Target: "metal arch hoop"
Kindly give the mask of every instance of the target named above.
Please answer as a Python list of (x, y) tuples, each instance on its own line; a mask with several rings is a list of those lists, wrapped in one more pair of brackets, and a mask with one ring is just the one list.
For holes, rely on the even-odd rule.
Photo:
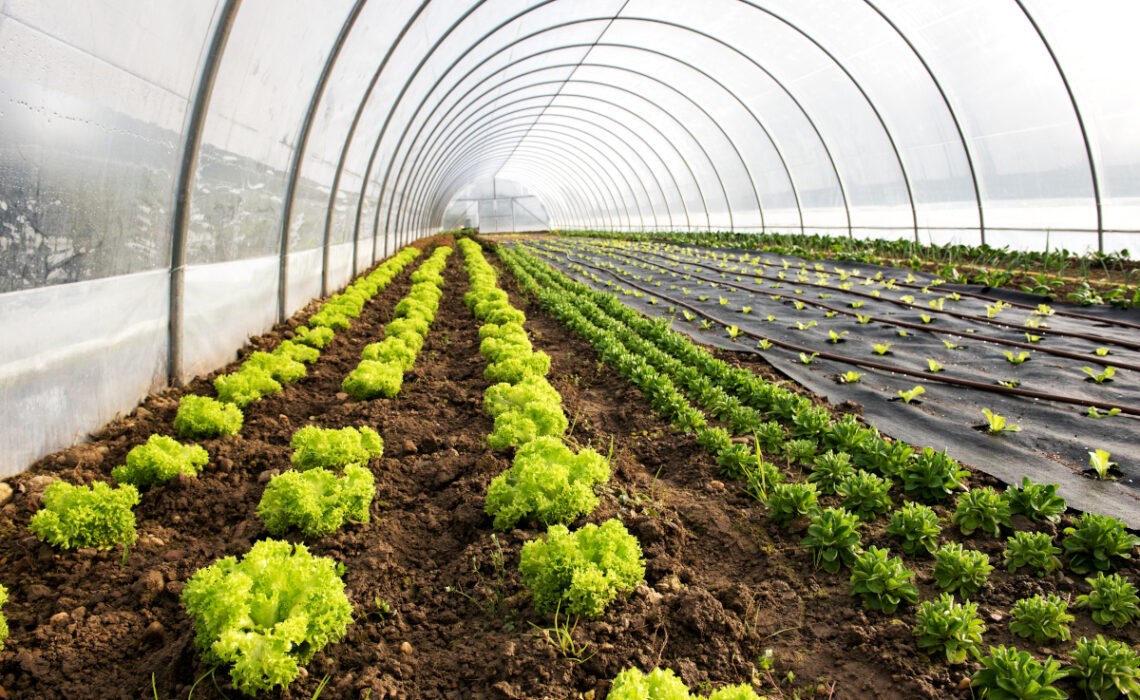
[(1104, 232), (1102, 198), (1098, 174), (1090, 140), (1083, 117), (1071, 85), (1055, 52), (1036, 21), (1021, 0), (1014, 0), (1033, 28), (1042, 42), (1052, 60), (1068, 96), (1076, 117), (1086, 151), (1095, 201), (1097, 222), (1098, 251), (1104, 253)]
[(910, 49), (927, 73), (941, 97), (952, 120), (962, 146), (969, 170), (973, 189), (976, 197), (979, 224), (980, 240), (981, 245), (986, 245), (986, 230), (983, 203), (980, 191), (980, 187), (972, 153), (957, 114), (939, 80), (923, 56), (912, 42), (892, 20), (870, 0), (864, 0), (898, 35)]

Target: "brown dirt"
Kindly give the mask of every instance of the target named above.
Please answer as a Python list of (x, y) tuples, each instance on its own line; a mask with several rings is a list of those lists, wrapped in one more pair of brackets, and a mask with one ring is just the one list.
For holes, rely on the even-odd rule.
[[(647, 562), (647, 587), (610, 607), (602, 621), (580, 623), (573, 636), (585, 661), (567, 659), (538, 628), (551, 628), (554, 619), (536, 615), (517, 573), (520, 545), (540, 532), (532, 525), (495, 536), (482, 502), (490, 480), (509, 465), (509, 454), (492, 452), (484, 443), (492, 422), (482, 410), (484, 360), (478, 354), (477, 324), (460, 299), (469, 286), (458, 250), (449, 260), (440, 312), (398, 399), (358, 403), (340, 393), (340, 381), (357, 363), (362, 346), (377, 339), (396, 302), (407, 292), (412, 264), (324, 352), (305, 379), (247, 408), (242, 435), (203, 442), (212, 459), (201, 477), (151, 490), (136, 509), (140, 540), (120, 569), (121, 551), (57, 552), (32, 537), (26, 528), (48, 478), (80, 483), (109, 478), (111, 468), (153, 432), (170, 432), (180, 390), (150, 396), (132, 415), (109, 423), (91, 442), (51, 455), (10, 481), (18, 493), (0, 512), (0, 577), (12, 594), (4, 609), (12, 632), (0, 656), (0, 698), (152, 698), (152, 676), (159, 697), (185, 698), (196, 679), (207, 673), (194, 646), (192, 624), (178, 598), (186, 578), (223, 555), (242, 553), (266, 534), (254, 510), (270, 472), (289, 468), (288, 439), (302, 425), (375, 427), (385, 437), (385, 455), (370, 465), (378, 479), (371, 520), (309, 543), (314, 552), (344, 561), (348, 594), (356, 609), (347, 637), (316, 656), (303, 679), (266, 697), (310, 698), (324, 675), (331, 677), (321, 698), (602, 698), (612, 676), (629, 665), (673, 667), (695, 688), (756, 679), (778, 698), (756, 663), (766, 648), (774, 651), (773, 677), (788, 696), (825, 684), (835, 698), (968, 698), (954, 688), (974, 667), (931, 663), (917, 655), (910, 632), (911, 610), (891, 616), (863, 611), (848, 595), (846, 577), (815, 570), (798, 544), (802, 532), (781, 532), (736, 484), (719, 481), (714, 460), (656, 416), (638, 391), (599, 361), (591, 348), (518, 294), (508, 274), (500, 280), (525, 312), (534, 344), (552, 355), (551, 381), (563, 396), (574, 441), (607, 452), (613, 440), (614, 475), (591, 522), (619, 516), (641, 542)], [(984, 595), (983, 615), (1004, 614), (1017, 598), (1040, 591), (1066, 593), (1088, 587), (1060, 576), (1045, 580), (998, 571)], [(194, 698), (238, 697), (221, 669), (195, 689)], [(315, 309), (314, 305), (244, 350), (271, 347)], [(1034, 648), (988, 617), (986, 641)], [(998, 560), (1002, 547), (993, 537), (975, 535), (969, 542)], [(867, 531), (863, 544), (887, 545), (882, 518)], [(932, 597), (929, 560), (917, 564), (923, 599)], [(1078, 611), (1073, 637), (1099, 632), (1086, 613)], [(772, 379), (779, 378), (764, 361), (741, 356), (737, 361)], [(208, 392), (210, 376), (196, 381), (188, 390)], [(1112, 635), (1137, 643), (1140, 633), (1134, 629)], [(378, 613), (377, 600), (393, 608), (388, 616)], [(1139, 568), (1133, 563), (1126, 572), (1135, 581)]]

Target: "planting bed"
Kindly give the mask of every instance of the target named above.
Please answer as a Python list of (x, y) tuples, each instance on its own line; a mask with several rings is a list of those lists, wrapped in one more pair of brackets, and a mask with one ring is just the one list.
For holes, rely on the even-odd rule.
[[(27, 531), (47, 482), (56, 478), (83, 484), (109, 479), (111, 470), (152, 433), (170, 434), (181, 390), (150, 396), (136, 412), (105, 427), (91, 441), (46, 458), (10, 481), (17, 493), (0, 511), (0, 579), (12, 596), (3, 609), (12, 631), (0, 655), (0, 698), (154, 697), (186, 698), (197, 679), (194, 698), (237, 697), (224, 667), (209, 676), (179, 596), (188, 577), (223, 556), (243, 554), (266, 534), (255, 510), (270, 476), (290, 467), (289, 439), (303, 425), (374, 427), (385, 440), (384, 455), (368, 464), (378, 483), (369, 521), (321, 538), (286, 537), (341, 563), (354, 618), (344, 639), (318, 653), (301, 679), (268, 697), (310, 698), (327, 675), (321, 698), (601, 698), (624, 667), (671, 666), (694, 689), (751, 681), (770, 696), (923, 698), (970, 697), (960, 684), (980, 665), (927, 660), (914, 646), (912, 606), (891, 614), (866, 611), (848, 594), (848, 574), (819, 571), (800, 543), (805, 523), (781, 530), (739, 483), (721, 479), (715, 457), (657, 415), (649, 401), (581, 339), (521, 293), (509, 273), (498, 278), (514, 306), (525, 311), (530, 341), (553, 358), (548, 377), (573, 424), (567, 441), (613, 454), (612, 477), (596, 510), (579, 524), (618, 517), (638, 539), (646, 559), (646, 585), (610, 605), (600, 621), (580, 621), (572, 635), (582, 660), (570, 659), (552, 642), (555, 617), (538, 615), (517, 571), (522, 543), (542, 535), (536, 522), (496, 535), (483, 503), (491, 480), (510, 466), (511, 451), (492, 451), (485, 442), (494, 422), (483, 410), (486, 362), (479, 353), (478, 322), (461, 300), (470, 287), (459, 251), (447, 260), (439, 310), (397, 398), (355, 402), (340, 387), (409, 290), (414, 264), (402, 272), (326, 347), (305, 378), (247, 406), (241, 434), (202, 441), (211, 459), (198, 479), (180, 478), (143, 494), (137, 513), (139, 540), (121, 566), (121, 551), (54, 551)], [(1072, 644), (1034, 645), (1010, 633), (1008, 612), (1015, 600), (1040, 592), (1068, 596), (1089, 590), (1082, 578), (1066, 571), (1043, 578), (998, 568), (977, 600), (987, 629), (983, 640), (1066, 657)], [(1105, 633), (1134, 645), (1140, 640), (1137, 624), (1109, 631), (1093, 622), (1086, 609), (1074, 610), (1073, 639)], [(965, 542), (999, 564), (1004, 541), (979, 532), (967, 538), (946, 523), (942, 542)], [(788, 386), (762, 357), (717, 351), (719, 358)], [(909, 559), (922, 601), (935, 597), (930, 559)], [(250, 343), (252, 349), (273, 348), (316, 308)], [(863, 546), (894, 546), (882, 518), (863, 527)], [(1014, 518), (1014, 529), (1054, 533), (1073, 522), (1071, 510), (1058, 525)], [(185, 392), (213, 395), (210, 376), (193, 382)], [(1140, 567), (1134, 558), (1119, 570), (1133, 582), (1140, 580)], [(997, 485), (994, 478), (971, 471), (968, 486)], [(454, 241), (445, 237), (425, 242), (425, 251)]]
[[(962, 285), (929, 286), (937, 276), (855, 262), (807, 263), (791, 256), (653, 243), (627, 244), (577, 238), (533, 241), (534, 248), (554, 256), (551, 261), (583, 283), (608, 291), (625, 290), (620, 299), (646, 315), (673, 318), (675, 327), (705, 343), (746, 353), (762, 354), (785, 374), (836, 403), (847, 400), (861, 404), (869, 421), (894, 437), (942, 449), (1011, 483), (1026, 477), (1060, 484), (1071, 505), (1120, 518), (1140, 527), (1140, 465), (1134, 447), (1140, 440), (1140, 336), (1138, 312), (1054, 303), (1052, 316), (1033, 315), (1043, 297)], [(1104, 448), (1120, 459), (1116, 480), (1097, 480), (1088, 468), (1088, 452)], [(1023, 430), (986, 436), (983, 407), (1008, 419)], [(1105, 383), (1095, 383), (1083, 367), (1099, 375), (1110, 365), (1117, 374)], [(999, 382), (1012, 380), (1030, 396), (1003, 393)], [(919, 386), (926, 392), (905, 405), (898, 393)], [(1121, 414), (1100, 419), (1087, 416), (1093, 403), (1101, 414), (1122, 406)], [(852, 369), (862, 375), (857, 382), (842, 383), (839, 376)], [(735, 324), (743, 333), (734, 340), (724, 329)], [(760, 338), (775, 343), (764, 351), (756, 348)], [(1013, 304), (989, 315), (999, 300)], [(883, 356), (874, 352), (873, 345), (888, 348)], [(1034, 329), (1023, 325), (1026, 320), (1043, 324)], [(975, 383), (971, 386), (949, 384), (955, 380)], [(1059, 397), (1072, 398), (1078, 403), (1060, 403)]]

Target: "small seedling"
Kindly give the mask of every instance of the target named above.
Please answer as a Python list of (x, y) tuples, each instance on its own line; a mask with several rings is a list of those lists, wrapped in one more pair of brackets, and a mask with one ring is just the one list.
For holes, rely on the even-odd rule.
[(830, 330), (828, 331), (829, 339), (829, 343), (837, 344), (841, 342), (845, 342), (845, 339), (842, 337), (849, 333), (848, 331), (844, 331), (837, 333), (834, 331)]
[(812, 353), (809, 355), (800, 351), (799, 356), (800, 362), (806, 365), (810, 365), (812, 362), (819, 354), (818, 352)]
[(1118, 415), (1120, 412), (1120, 408), (1111, 408), (1108, 412), (1104, 413), (1099, 412), (1095, 406), (1090, 406), (1086, 415), (1092, 418), (1104, 418)]
[(944, 370), (942, 365), (936, 361), (932, 359), (927, 360), (928, 367), (930, 372), (939, 372)]
[(927, 392), (921, 385), (917, 385), (908, 391), (898, 390), (898, 393), (903, 402), (909, 404), (917, 397)]
[(796, 300), (798, 301), (793, 301), (793, 303), (794, 307), (798, 310), (802, 310), (806, 307), (805, 306), (804, 302), (800, 301)]
[(1032, 312), (1035, 315), (1042, 316), (1046, 316), (1053, 315), (1054, 311), (1049, 305), (1045, 304), (1038, 304), (1037, 309)]
[(1032, 344), (1039, 342), (1042, 336), (1036, 335), (1026, 332), (1025, 334), (1026, 342)]
[(817, 325), (817, 321), (813, 320), (805, 324), (801, 322), (797, 321), (795, 323), (797, 330), (803, 331), (811, 328)]
[(732, 325), (725, 328), (725, 329), (729, 336), (734, 339), (738, 337), (742, 332), (740, 328), (736, 325)]
[(1048, 326), (1039, 318), (1031, 316), (1032, 317), (1027, 318), (1024, 324), (1025, 326), (1034, 329), (1044, 327)]
[(860, 324), (867, 324), (872, 320), (872, 316), (857, 315), (857, 322)]
[(951, 341), (947, 340), (942, 341), (947, 349), (952, 350), (964, 349), (965, 346), (957, 344)]
[(834, 311), (829, 311), (825, 312), (825, 318), (831, 318), (837, 315), (838, 312)]
[(926, 314), (920, 314), (920, 318), (924, 324), (929, 324), (933, 322), (934, 318)]
[(768, 315), (765, 320), (769, 322), (775, 322), (777, 318), (773, 315)]
[(723, 297), (718, 296), (718, 300), (720, 305), (725, 306), (729, 304), (729, 300)]
[(872, 348), (875, 354), (880, 355), (885, 355), (889, 353), (891, 348), (894, 345), (891, 343), (884, 344), (873, 344)]
[(752, 310), (752, 306), (743, 306), (741, 309), (741, 313), (745, 314), (749, 314)]
[(1009, 362), (1013, 364), (1020, 364), (1030, 359), (1030, 353), (1023, 351), (1016, 356), (1010, 351), (1007, 350), (1002, 352)]
[(1096, 355), (1101, 357), (1106, 356), (1110, 353), (1109, 349), (1104, 347), (1099, 347), (1094, 350)]
[(937, 299), (933, 299), (928, 302), (930, 307), (937, 310), (943, 310), (945, 298), (939, 298)]
[(1014, 378), (1010, 380), (998, 380), (998, 385), (1004, 386), (1008, 388), (1016, 388), (1020, 386), (1020, 382)]
[(1111, 381), (1116, 372), (1116, 368), (1112, 366), (1106, 366), (1104, 372), (1100, 373), (1096, 373), (1091, 367), (1086, 366), (1082, 368), (1092, 381), (1094, 381), (1099, 384)]
[(914, 303), (915, 299), (914, 295), (904, 295), (900, 297), (901, 302), (911, 305)]
[(690, 322), (696, 318), (696, 315), (691, 312), (687, 310), (682, 310), (682, 315), (685, 320)]
[(995, 413), (986, 407), (982, 409), (988, 423), (987, 430), (990, 434), (997, 434), (1003, 432), (1017, 432), (1022, 431), (1020, 427), (1012, 423), (1008, 423), (1006, 418)]
[(897, 335), (901, 337), (907, 337), (911, 335), (909, 332), (903, 329), (901, 329), (897, 331)]
[(864, 306), (865, 302), (861, 301), (853, 301), (855, 302), (850, 302), (849, 306), (856, 309), (861, 308)]
[(762, 339), (757, 343), (757, 348), (763, 350), (767, 350), (773, 347), (773, 343), (767, 339)]
[(702, 296), (698, 296), (698, 300), (702, 302), (707, 301), (709, 297), (707, 296), (709, 295), (700, 295)]
[(711, 329), (712, 325), (711, 321), (707, 319), (702, 319), (699, 326), (700, 329), (703, 330)]
[(845, 384), (850, 383), (856, 383), (865, 374), (854, 371), (848, 371), (840, 375), (840, 381)]
[(1095, 452), (1089, 452), (1089, 465), (1097, 474), (1099, 479), (1109, 479), (1109, 471), (1118, 466), (1116, 462), (1109, 461), (1111, 454), (1107, 451), (1096, 448)]

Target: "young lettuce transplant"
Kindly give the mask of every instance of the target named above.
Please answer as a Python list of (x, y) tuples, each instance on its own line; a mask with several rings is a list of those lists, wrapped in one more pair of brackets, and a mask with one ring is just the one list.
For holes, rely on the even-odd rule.
[(495, 518), (494, 527), (501, 530), (511, 529), (521, 518), (532, 518), (548, 526), (554, 524), (567, 524), (579, 516), (589, 514), (599, 503), (594, 491), (595, 486), (607, 482), (610, 476), (608, 461), (592, 449), (585, 449), (575, 455), (559, 438), (546, 436), (536, 438), (519, 448), (511, 467), (491, 481), (486, 500), (486, 512)]
[(196, 641), (207, 664), (230, 664), (234, 687), (248, 695), (288, 685), (298, 676), (301, 667), (328, 644), (339, 641), (351, 620), (352, 607), (345, 594), (341, 576), (343, 567), (329, 558), (312, 556), (304, 545), (268, 539), (257, 542), (240, 561), (231, 555), (199, 570), (188, 580), (182, 594), (182, 600), (195, 623)]
[(305, 366), (301, 361), (295, 360), (284, 354), (278, 353), (268, 353), (258, 351), (250, 354), (242, 365), (242, 369), (256, 368), (265, 372), (278, 382), (287, 383), (295, 382), (306, 376), (307, 370)]
[(1098, 572), (1096, 578), (1085, 578), (1086, 582), (1092, 587), (1090, 593), (1077, 596), (1077, 607), (1090, 607), (1092, 619), (1099, 624), (1121, 627), (1140, 620), (1140, 597), (1138, 597), (1136, 586), (1120, 575), (1114, 573), (1106, 577), (1103, 572)]
[(283, 387), (270, 373), (261, 368), (253, 366), (243, 367), (239, 370), (232, 373), (220, 375), (214, 379), (214, 386), (220, 401), (234, 405), (239, 408), (244, 408), (249, 404), (267, 395), (282, 391)]
[(140, 489), (145, 489), (166, 483), (180, 473), (184, 473), (191, 477), (196, 477), (201, 469), (209, 460), (209, 456), (205, 449), (197, 445), (184, 446), (171, 437), (155, 434), (149, 437), (146, 443), (132, 448), (126, 458), (126, 464), (117, 466), (112, 471), (112, 477), (120, 484), (130, 484)]
[(901, 558), (895, 557), (891, 558), (889, 550), (873, 546), (856, 556), (851, 568), (850, 587), (851, 595), (861, 595), (864, 606), (868, 609), (889, 613), (895, 612), (901, 602), (913, 604), (918, 601), (918, 589), (911, 581), (915, 574), (906, 568)]
[[(607, 700), (697, 700), (703, 697), (690, 692), (686, 685), (670, 668), (655, 668), (647, 674), (634, 667), (622, 670), (615, 678), (607, 696)], [(762, 700), (750, 686), (744, 683), (721, 687), (708, 696), (708, 700)]]
[(2, 613), (2, 608), (8, 598), (8, 590), (0, 583), (0, 651), (2, 651), (4, 647), (4, 642), (7, 638), (9, 633), (9, 628), (5, 617)]
[(364, 465), (371, 459), (379, 457), (383, 454), (384, 444), (382, 437), (373, 429), (366, 427), (357, 428), (325, 429), (310, 425), (302, 428), (293, 434), (290, 444), (292, 451), (291, 460), (294, 470), (303, 471), (317, 467), (336, 469), (352, 464)]
[(902, 540), (900, 546), (905, 553), (914, 556), (922, 553), (933, 554), (937, 549), (941, 529), (937, 513), (928, 506), (911, 502), (907, 502), (892, 514), (890, 522), (886, 528), (887, 533)]
[(1041, 521), (1058, 522), (1066, 507), (1065, 499), (1057, 495), (1058, 486), (1054, 484), (1034, 484), (1028, 477), (1024, 477), (1020, 488), (1013, 485), (1007, 486), (1005, 493), (1010, 505), (1011, 514), (1021, 514), (1034, 521)]
[(484, 396), (484, 407), (494, 419), (494, 429), (487, 439), (491, 449), (500, 450), (512, 446), (521, 446), (541, 436), (561, 436), (569, 425), (561, 405), (561, 397), (543, 376), (533, 375), (513, 385), (504, 382), (489, 387)]
[(317, 361), (320, 357), (320, 353), (318, 349), (293, 340), (284, 340), (273, 351), (272, 355), (277, 355), (285, 357), (293, 361), (306, 364), (311, 364)]
[(179, 408), (173, 424), (175, 430), (182, 438), (197, 439), (215, 438), (224, 435), (236, 435), (242, 426), (243, 416), (241, 409), (236, 406), (206, 397), (191, 394), (181, 397)]
[(1054, 683), (1066, 676), (1059, 663), (1050, 656), (1043, 662), (1038, 662), (1027, 652), (1001, 646), (989, 648), (989, 655), (981, 658), (983, 668), (974, 673), (971, 680), (971, 690), (977, 687), (980, 691), (979, 697), (995, 700), (1064, 700), (1067, 696), (1064, 692), (1053, 687)]
[(1132, 551), (1136, 546), (1140, 546), (1140, 538), (1127, 532), (1123, 523), (1116, 518), (1092, 513), (1083, 513), (1076, 527), (1068, 527), (1064, 529), (1065, 537), (1061, 545), (1070, 558), (1069, 565), (1073, 572), (1080, 574), (1090, 573), (1094, 570), (1113, 571), (1122, 560), (1131, 558)]
[(1046, 596), (1040, 594), (1017, 601), (1011, 611), (1010, 632), (1032, 640), (1035, 644), (1042, 645), (1051, 641), (1067, 641), (1070, 637), (1069, 623), (1073, 622), (1075, 618), (1067, 612), (1068, 602), (1053, 594)]
[(400, 364), (391, 364), (373, 360), (362, 360), (355, 369), (350, 372), (342, 382), (342, 389), (356, 400), (362, 401), (380, 397), (393, 398), (398, 394), (402, 384), (404, 370)]
[(601, 525), (588, 524), (573, 533), (560, 524), (549, 527), (546, 538), (526, 542), (521, 550), (520, 569), (524, 583), (533, 591), (535, 606), (539, 612), (564, 611), (569, 614), (598, 619), (606, 607), (620, 593), (631, 591), (644, 577), (645, 565), (637, 539), (629, 533), (621, 522), (612, 518)]
[(979, 649), (986, 627), (977, 613), (977, 605), (967, 600), (960, 604), (956, 603), (952, 595), (943, 592), (938, 599), (922, 602), (916, 612), (916, 624), (913, 631), (920, 649), (929, 654), (942, 652), (949, 663), (961, 663), (969, 656), (976, 658), (980, 655)]
[(113, 490), (106, 482), (95, 482), (92, 487), (72, 485), (63, 481), (53, 481), (45, 490), (43, 499), (44, 507), (32, 517), (29, 527), (33, 534), (53, 546), (65, 549), (88, 548), (108, 549), (118, 543), (131, 544), (136, 540), (135, 517), (131, 509), (140, 499), (137, 489), (129, 483)]
[(256, 510), (271, 535), (280, 536), (294, 529), (309, 537), (318, 537), (332, 533), (341, 528), (345, 522), (368, 522), (369, 508), (375, 493), (374, 478), (372, 472), (353, 463), (344, 468), (343, 476), (338, 478), (335, 473), (319, 467), (302, 472), (291, 470), (272, 477)]
[(993, 569), (986, 554), (980, 551), (964, 549), (960, 543), (950, 543), (938, 549), (935, 553), (936, 562), (933, 571), (936, 585), (943, 590), (952, 593), (956, 592), (967, 598), (980, 590)]
[(1083, 637), (1076, 643), (1076, 649), (1072, 654), (1074, 664), (1070, 670), (1070, 675), (1076, 677), (1078, 686), (1088, 697), (1106, 700), (1114, 700), (1119, 697), (1130, 698), (1140, 697), (1140, 655), (1126, 644), (1118, 641), (1107, 640), (1099, 634), (1093, 641)]

